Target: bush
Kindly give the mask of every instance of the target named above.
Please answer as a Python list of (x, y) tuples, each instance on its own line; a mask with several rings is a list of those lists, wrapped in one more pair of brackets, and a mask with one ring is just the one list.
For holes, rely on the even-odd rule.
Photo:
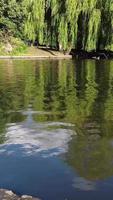
[(20, 55), (26, 52), (27, 50), (27, 46), (21, 39), (12, 37), (10, 39), (10, 44), (12, 45), (13, 49), (14, 50), (10, 53), (13, 55)]
[[(6, 38), (6, 40), (0, 41), (0, 55), (21, 55), (25, 53), (26, 53), (27, 49), (27, 45), (20, 39), (19, 38), (9, 37), (10, 38)], [(10, 51), (7, 50), (8, 43), (11, 47), (13, 49)]]

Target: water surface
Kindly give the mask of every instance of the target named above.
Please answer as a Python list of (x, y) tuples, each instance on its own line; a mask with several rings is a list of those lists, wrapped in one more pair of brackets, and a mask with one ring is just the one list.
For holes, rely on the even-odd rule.
[(46, 60), (32, 61), (6, 60), (0, 62), (0, 188), (6, 188), (11, 189), (18, 194), (27, 194), (37, 196), (43, 200), (71, 200), (80, 199), (93, 200), (107, 199), (112, 200), (113, 194), (113, 104), (113, 61), (100, 61), (86, 60), (82, 61), (64, 60)]

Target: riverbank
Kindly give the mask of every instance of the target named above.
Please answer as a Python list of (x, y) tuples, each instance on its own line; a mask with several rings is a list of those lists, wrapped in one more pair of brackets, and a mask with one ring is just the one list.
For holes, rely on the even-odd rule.
[(38, 47), (28, 47), (26, 52), (22, 54), (17, 55), (13, 54), (5, 55), (0, 55), (0, 59), (42, 59), (46, 58), (45, 59), (49, 58), (54, 59), (71, 59), (72, 57), (72, 55), (67, 55), (66, 53), (66, 55), (62, 52), (54, 50), (49, 49), (49, 48), (42, 47), (36, 48)]
[(92, 59), (96, 60), (107, 59), (113, 59), (113, 52), (111, 51), (104, 51), (106, 50), (100, 51), (93, 51), (89, 52), (81, 50), (71, 50), (70, 54), (66, 53), (62, 51), (57, 51), (59, 50), (52, 49), (45, 47), (40, 47), (30, 46), (32, 47), (27, 47), (26, 51), (22, 52), (24, 53), (15, 54), (11, 53), (2, 55), (0, 55), (0, 59), (28, 59), (32, 60), (41, 59), (70, 59), (74, 58), (81, 59)]
[(3, 189), (0, 189), (0, 200), (41, 200), (39, 199), (31, 196), (25, 195), (24, 195), (20, 197), (15, 194), (11, 191)]
[(92, 59), (97, 60), (106, 59), (104, 60), (109, 59), (113, 59), (113, 51), (101, 50), (96, 51), (92, 51), (88, 52), (83, 50), (77, 50), (73, 49), (72, 51), (71, 49), (71, 54), (73, 58), (84, 59)]
[(7, 59), (17, 59), (22, 60), (20, 59), (29, 60), (35, 60), (38, 59), (36, 60), (41, 59), (72, 59), (72, 56), (70, 55), (64, 56), (66, 55), (62, 56), (46, 56), (40, 55), (42, 56), (0, 56), (0, 59), (4, 60)]

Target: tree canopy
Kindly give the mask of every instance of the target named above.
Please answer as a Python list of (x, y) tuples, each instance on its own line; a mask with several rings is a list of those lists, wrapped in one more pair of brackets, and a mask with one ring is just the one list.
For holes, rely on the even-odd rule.
[(69, 50), (73, 48), (75, 49), (88, 51), (95, 50), (113, 50), (113, 0), (61, 0), (1, 0), (0, 3), (0, 35), (6, 34), (10, 34), (14, 36), (19, 37), (25, 41), (36, 42), (41, 45), (45, 45), (49, 46), (63, 50)]

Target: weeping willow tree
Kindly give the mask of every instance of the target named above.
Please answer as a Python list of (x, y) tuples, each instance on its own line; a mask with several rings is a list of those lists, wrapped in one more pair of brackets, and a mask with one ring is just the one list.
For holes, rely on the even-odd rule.
[(102, 24), (103, 25), (101, 29), (103, 34), (102, 35), (102, 40), (103, 38), (102, 44), (101, 44), (104, 49), (104, 47), (108, 50), (112, 50), (113, 52), (113, 1), (111, 0), (106, 0), (104, 4), (103, 2), (103, 9), (104, 7), (103, 11)]
[(43, 44), (44, 32), (44, 27), (45, 11), (45, 0), (24, 0), (24, 2), (26, 6), (26, 13), (27, 17), (26, 15), (25, 28), (25, 34), (28, 39), (32, 41), (39, 40), (37, 41), (41, 44)]
[(91, 50), (95, 50), (97, 48), (98, 36), (99, 28), (101, 19), (101, 15), (100, 10), (93, 10), (90, 17), (88, 25), (88, 34), (87, 41), (85, 49), (89, 51)]
[[(3, 28), (11, 29), (14, 36), (16, 34), (22, 38), (26, 41), (36, 42), (41, 45), (45, 45), (63, 50), (69, 51), (73, 48), (76, 49), (89, 51), (94, 50), (103, 49), (109, 50), (113, 50), (113, 0), (52, 0), (6, 0), (0, 0), (0, 33)], [(12, 26), (16, 28), (12, 28)]]
[(68, 30), (69, 28), (68, 33), (69, 33), (68, 38), (68, 44), (69, 48), (73, 48), (71, 47), (75, 48), (77, 44), (77, 37), (78, 25), (77, 21), (78, 23), (78, 19), (81, 9), (81, 2), (80, 4), (78, 0), (66, 0), (66, 9), (67, 7), (66, 11), (68, 26)]
[(60, 15), (59, 12), (60, 5), (59, 4), (59, 0), (46, 0), (46, 8), (45, 23), (45, 44), (50, 46), (57, 47), (58, 43), (57, 45), (58, 41), (58, 32), (59, 16)]

